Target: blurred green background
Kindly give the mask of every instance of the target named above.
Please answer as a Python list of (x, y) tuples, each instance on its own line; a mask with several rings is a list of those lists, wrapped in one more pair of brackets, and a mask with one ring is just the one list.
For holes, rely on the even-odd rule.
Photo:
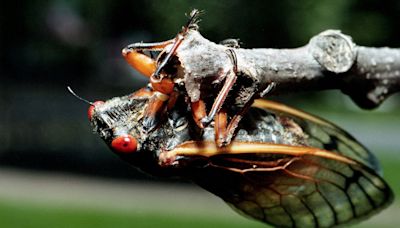
[[(178, 0), (160, 1), (138, 0), (107, 1), (49, 0), (18, 1), (3, 1), (0, 5), (0, 179), (0, 227), (225, 227), (265, 227), (261, 224), (236, 215), (216, 197), (188, 183), (155, 179), (142, 174), (116, 158), (96, 135), (92, 134), (86, 115), (87, 106), (78, 101), (67, 92), (66, 86), (70, 86), (80, 95), (90, 100), (102, 100), (127, 94), (143, 86), (147, 79), (141, 76), (126, 64), (120, 54), (122, 48), (130, 43), (141, 41), (159, 41), (172, 38), (186, 21), (185, 14), (195, 7), (205, 11), (199, 29), (205, 37), (216, 42), (228, 38), (240, 38), (243, 47), (291, 48), (305, 45), (311, 37), (326, 29), (338, 29), (351, 36), (358, 45), (400, 47), (400, 0), (383, 1), (362, 0), (244, 1), (234, 0), (190, 1)], [(396, 193), (400, 195), (400, 179), (398, 175), (400, 139), (400, 96), (394, 95), (375, 111), (360, 110), (344, 95), (336, 91), (295, 94), (272, 98), (306, 110), (333, 121), (351, 133), (375, 153), (381, 161), (386, 179)], [(391, 207), (367, 222), (361, 223), (358, 227), (396, 227), (400, 222), (400, 201), (396, 200)]]

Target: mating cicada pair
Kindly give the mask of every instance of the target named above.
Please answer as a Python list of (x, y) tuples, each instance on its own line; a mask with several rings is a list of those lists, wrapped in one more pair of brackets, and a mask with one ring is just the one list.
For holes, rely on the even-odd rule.
[[(94, 129), (119, 157), (142, 170), (155, 176), (176, 176), (189, 179), (218, 196), (241, 213), (266, 223), (280, 227), (330, 227), (364, 219), (386, 207), (392, 200), (393, 194), (386, 182), (382, 179), (380, 167), (374, 155), (347, 133), (336, 126), (319, 118), (281, 104), (257, 99), (270, 89), (270, 82), (262, 81), (261, 77), (243, 76), (241, 65), (246, 51), (229, 44), (213, 45), (220, 56), (201, 56), (192, 38), (199, 35), (194, 22), (197, 11), (192, 14), (192, 18), (175, 39), (160, 43), (131, 45), (124, 49), (123, 54), (134, 68), (150, 78), (151, 85), (127, 96), (114, 98), (104, 102), (95, 103), (89, 110), (89, 117)], [(160, 51), (156, 60), (143, 53), (143, 49)], [(195, 58), (185, 59), (191, 50)], [(209, 114), (204, 111), (211, 107)], [(217, 88), (217, 93), (210, 91)]]

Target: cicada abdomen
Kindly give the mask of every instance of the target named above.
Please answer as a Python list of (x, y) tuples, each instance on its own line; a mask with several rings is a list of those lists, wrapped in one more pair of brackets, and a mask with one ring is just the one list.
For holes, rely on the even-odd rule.
[[(239, 212), (253, 218), (278, 227), (331, 227), (364, 219), (386, 207), (392, 200), (393, 194), (386, 182), (382, 179), (379, 165), (374, 156), (351, 136), (336, 126), (318, 118), (280, 104), (266, 101), (256, 101), (241, 123), (233, 141), (229, 146), (219, 148), (214, 139), (214, 127), (208, 126), (200, 132), (187, 114), (186, 105), (177, 106), (153, 132), (143, 135), (141, 122), (148, 100), (146, 96), (128, 96), (114, 99), (95, 108), (91, 120), (96, 130), (119, 156), (133, 165), (154, 175), (178, 175), (192, 180), (204, 188), (220, 197)], [(136, 150), (128, 153), (112, 146), (112, 141), (122, 135), (135, 139)]]
[(165, 157), (174, 157), (186, 168), (195, 182), (222, 198), (230, 205), (246, 215), (279, 227), (329, 227), (363, 219), (379, 211), (390, 203), (392, 199), (392, 192), (380, 175), (381, 171), (376, 159), (370, 152), (347, 133), (334, 125), (318, 118), (280, 104), (257, 100), (251, 112), (243, 122), (235, 139), (230, 146), (223, 148), (218, 148), (212, 140), (200, 142), (187, 142), (170, 151), (165, 151)]

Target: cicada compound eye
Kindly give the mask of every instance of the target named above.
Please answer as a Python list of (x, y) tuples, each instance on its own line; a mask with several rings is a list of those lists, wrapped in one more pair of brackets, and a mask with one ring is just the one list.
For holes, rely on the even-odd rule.
[(102, 101), (95, 101), (95, 103), (94, 101), (90, 107), (89, 106), (88, 113), (88, 119), (91, 120), (94, 113), (94, 111), (95, 107), (99, 105), (104, 104), (104, 102)]
[(112, 149), (116, 152), (121, 153), (132, 153), (136, 152), (138, 144), (136, 139), (130, 135), (120, 135), (122, 136), (118, 136), (112, 140), (111, 145)]

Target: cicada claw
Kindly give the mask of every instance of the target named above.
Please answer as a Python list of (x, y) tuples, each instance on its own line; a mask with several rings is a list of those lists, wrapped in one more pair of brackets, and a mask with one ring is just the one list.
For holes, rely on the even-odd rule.
[(212, 116), (207, 116), (203, 118), (202, 117), (201, 122), (203, 126), (207, 126), (212, 122), (213, 118)]

